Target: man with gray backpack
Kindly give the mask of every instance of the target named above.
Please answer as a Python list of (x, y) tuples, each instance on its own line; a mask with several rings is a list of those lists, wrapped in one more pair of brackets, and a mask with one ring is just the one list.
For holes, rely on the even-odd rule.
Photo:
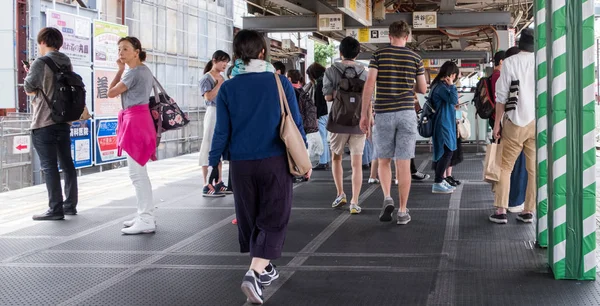
[[(30, 68), (25, 61), (24, 65), (28, 73), (24, 81), (24, 88), (27, 94), (34, 97), (31, 103), (33, 117), (31, 126), (33, 145), (40, 159), (41, 169), (43, 171), (49, 198), (49, 209), (44, 213), (33, 216), (34, 220), (63, 220), (65, 215), (77, 215), (78, 196), (77, 175), (71, 155), (70, 122), (79, 119), (85, 107), (85, 89), (80, 76), (73, 72), (69, 57), (59, 51), (63, 43), (63, 38), (61, 32), (55, 28), (47, 27), (40, 30), (37, 38), (39, 54), (43, 56), (33, 62)], [(64, 175), (66, 199), (63, 199), (60, 174), (58, 168), (58, 162)]]
[(335, 64), (326, 70), (323, 80), (323, 93), (327, 101), (333, 101), (326, 129), (330, 132), (330, 144), (332, 155), (332, 171), (337, 191), (337, 196), (332, 205), (333, 209), (340, 207), (347, 203), (346, 195), (343, 189), (343, 175), (342, 160), (345, 146), (348, 145), (351, 153), (352, 177), (352, 197), (350, 203), (350, 214), (357, 214), (362, 212), (358, 201), (363, 181), (362, 158), (365, 144), (366, 136), (360, 128), (360, 121), (362, 102), (362, 91), (367, 77), (367, 73), (364, 67), (354, 61), (360, 52), (360, 43), (352, 37), (346, 37), (341, 42), (339, 48), (342, 61)]

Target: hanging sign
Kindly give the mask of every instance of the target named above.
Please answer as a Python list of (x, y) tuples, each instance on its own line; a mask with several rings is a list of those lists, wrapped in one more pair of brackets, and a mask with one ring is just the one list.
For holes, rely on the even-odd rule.
[(343, 14), (319, 14), (318, 17), (318, 31), (328, 32), (329, 31), (339, 31), (343, 30)]
[(416, 29), (433, 29), (437, 28), (437, 12), (413, 12), (413, 28)]
[(372, 24), (372, 0), (344, 0), (344, 7), (338, 7), (339, 9), (366, 27), (370, 27)]

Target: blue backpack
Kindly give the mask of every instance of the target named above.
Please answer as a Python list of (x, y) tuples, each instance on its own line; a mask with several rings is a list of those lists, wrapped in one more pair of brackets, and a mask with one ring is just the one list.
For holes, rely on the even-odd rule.
[(438, 84), (432, 86), (430, 90), (429, 96), (426, 97), (426, 101), (419, 115), (418, 124), (418, 131), (420, 135), (425, 138), (433, 137), (435, 119), (436, 115), (436, 110), (433, 105), (432, 97), (434, 91)]

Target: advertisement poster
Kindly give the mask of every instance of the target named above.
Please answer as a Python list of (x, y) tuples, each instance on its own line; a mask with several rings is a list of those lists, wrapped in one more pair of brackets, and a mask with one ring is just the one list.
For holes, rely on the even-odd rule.
[(95, 164), (98, 165), (119, 161), (125, 159), (125, 151), (121, 157), (117, 156), (117, 136), (116, 132), (118, 123), (117, 119), (96, 119), (95, 124), (95, 131), (96, 135), (95, 146)]
[(46, 10), (46, 26), (56, 28), (61, 31), (64, 40), (63, 45), (60, 51), (69, 56), (73, 65), (80, 64), (89, 64), (91, 61), (91, 42), (91, 20), (88, 18), (69, 14), (52, 10)]
[(114, 98), (108, 98), (108, 92), (109, 86), (118, 71), (94, 69), (94, 105), (93, 109), (95, 117), (113, 117), (117, 116), (122, 107), (121, 100), (121, 95)]
[(74, 163), (76, 169), (81, 168), (88, 167), (92, 166), (92, 120), (86, 120), (84, 121), (77, 121), (72, 123), (71, 128), (71, 153)]
[(94, 53), (93, 61), (94, 63), (94, 67), (109, 68), (118, 69), (116, 62), (118, 58), (118, 43), (119, 39), (128, 35), (128, 27), (123, 25), (110, 23), (98, 20), (94, 20), (93, 31)]

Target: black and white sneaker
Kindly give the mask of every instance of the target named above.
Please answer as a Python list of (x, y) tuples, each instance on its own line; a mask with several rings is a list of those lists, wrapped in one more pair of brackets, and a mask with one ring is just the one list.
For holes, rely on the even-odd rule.
[(429, 174), (425, 174), (420, 172), (416, 172), (411, 175), (412, 176), (412, 180), (418, 181), (422, 181), (426, 180), (430, 178), (430, 176)]
[(506, 214), (499, 214), (495, 213), (489, 217), (489, 220), (494, 223), (501, 224), (506, 224), (508, 223), (507, 216)]
[(264, 272), (260, 275), (259, 279), (260, 283), (264, 286), (268, 286), (271, 285), (272, 281), (273, 281), (279, 278), (279, 274), (277, 270), (275, 265), (271, 263), (268, 263), (270, 264), (266, 267)]
[(245, 275), (241, 285), (241, 289), (246, 296), (249, 302), (256, 304), (263, 304), (263, 290), (262, 292), (263, 287), (259, 281), (260, 275), (254, 271), (250, 269)]
[(522, 213), (524, 214), (520, 214), (515, 218), (518, 220), (525, 223), (533, 223), (533, 214), (531, 213)]

